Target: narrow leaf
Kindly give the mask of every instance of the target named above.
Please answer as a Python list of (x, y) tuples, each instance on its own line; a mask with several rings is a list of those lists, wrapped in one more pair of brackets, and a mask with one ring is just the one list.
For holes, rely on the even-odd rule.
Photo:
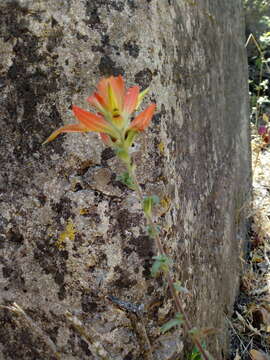
[(152, 215), (153, 199), (151, 196), (147, 196), (149, 197), (145, 197), (143, 201), (143, 210), (146, 215), (150, 216)]
[(151, 216), (152, 212), (153, 206), (159, 203), (159, 197), (157, 195), (153, 195), (151, 196), (145, 197), (143, 203), (143, 208), (144, 212), (148, 215)]
[(154, 238), (158, 235), (158, 228), (156, 227), (154, 228), (153, 226), (149, 225), (147, 227), (147, 232), (149, 237)]
[(169, 270), (169, 266), (170, 266), (172, 262), (167, 256), (163, 255), (158, 255), (160, 256), (154, 256), (153, 259), (155, 260), (152, 266), (151, 273), (151, 274), (154, 278), (159, 272), (167, 273)]
[(144, 98), (147, 93), (148, 93), (149, 89), (150, 88), (146, 88), (146, 89), (139, 93), (138, 99), (136, 107), (136, 111), (140, 106), (140, 105)]
[(199, 335), (199, 330), (195, 327), (193, 327), (190, 331), (189, 329), (189, 334), (194, 336), (195, 337)]
[(121, 182), (128, 187), (133, 190), (135, 189), (135, 186), (128, 172), (124, 172), (124, 173), (117, 177), (116, 180)]
[(177, 313), (175, 318), (174, 318), (170, 320), (161, 327), (160, 331), (163, 333), (167, 332), (169, 330), (174, 327), (181, 325), (182, 321), (183, 323), (183, 318), (181, 314), (179, 313)]
[(186, 288), (182, 286), (180, 281), (176, 281), (178, 282), (174, 282), (174, 284), (173, 284), (175, 289), (177, 292), (181, 292), (186, 294), (190, 294), (190, 291)]

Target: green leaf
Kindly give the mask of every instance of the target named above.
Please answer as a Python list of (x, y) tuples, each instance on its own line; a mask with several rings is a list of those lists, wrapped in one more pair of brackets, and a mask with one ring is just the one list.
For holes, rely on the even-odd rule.
[(197, 336), (199, 335), (200, 331), (199, 332), (198, 328), (194, 327), (190, 330), (189, 329), (189, 334), (196, 337)]
[(143, 99), (148, 92), (149, 90), (149, 88), (147, 88), (141, 92), (138, 97), (138, 101), (135, 109), (136, 110), (138, 109)]
[(160, 200), (158, 196), (156, 195), (152, 195), (153, 204), (155, 204), (153, 205), (159, 204)]
[(262, 59), (261, 58), (257, 58), (255, 61), (255, 64), (259, 69), (262, 63)]
[(149, 197), (145, 197), (143, 201), (143, 210), (145, 214), (151, 216), (152, 213), (153, 201), (151, 196), (147, 196)]
[(151, 276), (154, 277), (160, 272), (161, 263), (160, 262), (156, 260), (153, 264), (151, 270)]
[(194, 347), (192, 352), (190, 356), (190, 360), (202, 360), (201, 354), (200, 353), (198, 349), (196, 348), (198, 347)]
[[(203, 360), (203, 357), (202, 357), (200, 352), (198, 348), (195, 345), (194, 347), (191, 354), (189, 355), (188, 360)], [(202, 344), (201, 343), (203, 349), (207, 348), (206, 347), (206, 345), (204, 341)]]
[(183, 316), (179, 313), (177, 313), (175, 317), (176, 318), (174, 318), (170, 320), (161, 327), (160, 330), (163, 333), (167, 332), (169, 330), (174, 327), (181, 325), (181, 324), (183, 321)]
[(190, 291), (186, 288), (182, 286), (181, 287), (181, 282), (179, 281), (175, 282), (174, 281), (174, 285), (173, 283), (175, 289), (177, 292), (181, 292), (186, 294), (190, 294)]
[(147, 228), (147, 232), (149, 236), (149, 237), (154, 238), (158, 235), (158, 233), (154, 227), (150, 225), (148, 225)]
[(144, 198), (143, 203), (143, 209), (144, 213), (151, 217), (152, 213), (153, 204), (154, 205), (159, 203), (159, 197), (155, 195), (151, 195), (153, 196), (148, 196)]
[(135, 186), (128, 172), (125, 172), (119, 176), (117, 176), (116, 180), (121, 182), (131, 189), (134, 190), (135, 188)]
[(161, 231), (160, 226), (156, 225), (154, 226), (148, 225), (147, 228), (147, 232), (149, 237), (153, 238), (157, 237), (160, 232)]
[(160, 255), (158, 256), (154, 256), (153, 259), (155, 260), (152, 266), (151, 271), (151, 276), (155, 277), (159, 272), (167, 273), (169, 270), (169, 266), (171, 265), (172, 261), (165, 255)]

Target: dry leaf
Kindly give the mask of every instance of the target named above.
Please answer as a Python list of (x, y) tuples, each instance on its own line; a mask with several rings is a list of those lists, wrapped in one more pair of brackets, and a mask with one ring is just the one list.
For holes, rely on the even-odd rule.
[(250, 353), (252, 360), (270, 360), (269, 356), (263, 352), (253, 349), (249, 351), (251, 352)]
[(261, 255), (257, 254), (254, 254), (252, 257), (252, 263), (259, 263), (263, 261), (264, 260)]
[(238, 318), (242, 323), (242, 324), (250, 330), (255, 334), (260, 336), (261, 334), (259, 330), (253, 327), (251, 323), (240, 314), (237, 311), (235, 312)]
[(270, 326), (270, 314), (266, 309), (262, 308), (261, 310), (260, 308), (260, 311), (262, 315), (262, 320), (264, 324), (267, 327), (265, 328), (269, 328)]
[(267, 114), (265, 113), (263, 113), (263, 121), (268, 122), (269, 122), (269, 118)]
[(253, 304), (252, 304), (249, 309), (249, 312), (251, 312), (253, 318), (253, 322), (252, 323), (255, 328), (268, 332), (270, 332), (270, 314), (264, 307)]

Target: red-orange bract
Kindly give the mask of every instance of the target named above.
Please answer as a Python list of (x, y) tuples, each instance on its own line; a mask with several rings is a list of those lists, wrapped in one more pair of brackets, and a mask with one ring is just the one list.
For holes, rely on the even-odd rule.
[(64, 126), (53, 132), (50, 136), (44, 143), (54, 140), (59, 134), (67, 132), (87, 132), (91, 131), (100, 133), (102, 140), (109, 145), (122, 146), (129, 137), (128, 147), (131, 145), (136, 133), (143, 131), (149, 124), (152, 118), (156, 105), (154, 104), (149, 105), (145, 110), (138, 115), (131, 122), (131, 115), (139, 106), (148, 90), (148, 88), (140, 93), (137, 85), (126, 90), (123, 77), (120, 75), (116, 77), (105, 78), (100, 81), (97, 87), (97, 91), (86, 100), (97, 110), (97, 114), (89, 112), (74, 105), (72, 109), (78, 123)]

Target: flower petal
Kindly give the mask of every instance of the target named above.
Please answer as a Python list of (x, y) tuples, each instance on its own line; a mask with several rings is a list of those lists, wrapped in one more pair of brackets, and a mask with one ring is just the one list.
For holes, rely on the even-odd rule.
[(118, 102), (118, 100), (116, 94), (113, 89), (111, 83), (108, 83), (108, 102), (109, 108), (112, 114), (112, 116), (117, 115), (115, 116), (119, 116), (119, 112), (120, 108)]
[(108, 78), (104, 78), (99, 82), (97, 86), (98, 94), (102, 97), (106, 104), (108, 104), (108, 88), (109, 80)]
[(258, 130), (258, 134), (261, 135), (266, 134), (267, 133), (267, 129), (266, 126), (262, 125), (263, 126), (259, 126)]
[(117, 100), (118, 108), (121, 111), (123, 108), (125, 93), (125, 86), (123, 78), (120, 74), (118, 77), (110, 77), (109, 80), (114, 93)]
[(134, 86), (134, 87), (128, 89), (126, 94), (124, 103), (123, 112), (125, 115), (129, 115), (130, 114), (134, 111), (136, 107), (138, 102), (139, 92), (139, 88), (138, 86)]
[(103, 112), (107, 110), (107, 105), (104, 99), (96, 92), (94, 94), (87, 98), (87, 100), (90, 104), (96, 108), (101, 112)]
[(96, 132), (100, 132), (111, 133), (110, 125), (109, 124), (101, 115), (97, 115), (89, 112), (74, 105), (72, 108), (74, 114), (80, 123), (84, 125), (88, 130)]
[(139, 107), (144, 98), (148, 92), (149, 90), (149, 88), (146, 88), (146, 89), (139, 93), (138, 100), (136, 107), (135, 111), (136, 110), (139, 108)]
[(101, 138), (105, 145), (110, 146), (112, 141), (111, 140), (110, 136), (108, 136), (108, 135), (104, 133), (101, 133), (99, 134)]
[[(125, 86), (123, 78), (120, 74), (118, 77), (110, 76), (112, 77), (102, 79), (99, 83), (97, 87), (99, 98), (103, 98), (103, 105), (106, 109), (112, 113), (118, 113), (122, 111), (124, 101), (125, 91)], [(88, 101), (92, 102), (92, 98), (90, 97)]]
[(149, 124), (151, 120), (156, 107), (156, 104), (152, 104), (148, 107), (141, 113), (132, 121), (130, 126), (129, 129), (133, 129), (137, 131), (143, 131)]
[(47, 140), (42, 143), (42, 145), (54, 140), (58, 135), (62, 133), (73, 132), (89, 132), (89, 129), (80, 124), (69, 124), (58, 129), (51, 134)]

